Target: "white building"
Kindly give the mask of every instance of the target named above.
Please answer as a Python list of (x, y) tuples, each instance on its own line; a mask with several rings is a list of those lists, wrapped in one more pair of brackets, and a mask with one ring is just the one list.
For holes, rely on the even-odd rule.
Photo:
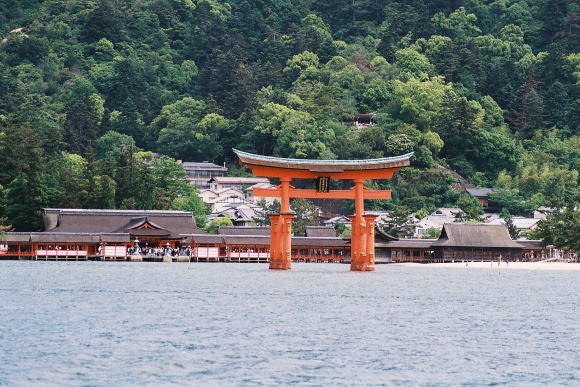
[(245, 189), (245, 196), (247, 200), (253, 203), (257, 203), (262, 200), (264, 200), (268, 206), (277, 201), (279, 202), (279, 198), (269, 197), (254, 196), (253, 191), (254, 188), (276, 188), (276, 186), (268, 182), (264, 182), (260, 183), (257, 183)]
[(220, 177), (225, 175), (228, 170), (225, 166), (220, 166), (216, 164), (205, 161), (203, 162), (182, 162), (183, 169), (188, 173), (188, 178), (191, 185), (195, 186), (201, 188), (199, 189), (209, 188), (209, 182), (212, 177), (216, 176)]
[(244, 190), (249, 187), (259, 183), (269, 183), (269, 180), (267, 178), (259, 177), (235, 177), (217, 176), (213, 176), (209, 181), (209, 188), (213, 190), (220, 190), (226, 188), (234, 188)]
[(225, 189), (216, 190), (208, 189), (200, 191), (199, 194), (200, 198), (204, 201), (204, 203), (212, 205), (219, 202), (237, 202), (246, 200), (245, 193), (239, 189), (231, 188), (223, 188)]
[(434, 228), (440, 230), (445, 223), (452, 223), (456, 221), (455, 214), (462, 212), (460, 208), (439, 208), (434, 212), (418, 221), (415, 226), (414, 231), (414, 236), (421, 237), (425, 235), (428, 229)]
[(349, 218), (343, 215), (340, 215), (327, 220), (322, 222), (325, 226), (333, 226), (338, 223), (341, 223), (347, 225), (351, 225), (351, 222)]
[(243, 201), (245, 202), (227, 203), (216, 203), (213, 211), (209, 216), (210, 221), (216, 218), (222, 218), (229, 217), (235, 226), (246, 226), (251, 225), (255, 218), (259, 217), (264, 212), (263, 208), (255, 204)]
[[(521, 232), (527, 232), (536, 229), (539, 221), (543, 219), (535, 218), (529, 218), (518, 216), (512, 217), (512, 221), (515, 227)], [(505, 220), (501, 218), (497, 218), (487, 223), (489, 224), (494, 225), (502, 224), (500, 225), (505, 225)]]

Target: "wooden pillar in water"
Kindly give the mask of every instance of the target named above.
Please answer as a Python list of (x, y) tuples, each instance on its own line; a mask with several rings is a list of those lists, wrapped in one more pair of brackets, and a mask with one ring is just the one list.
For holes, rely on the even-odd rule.
[(281, 177), (281, 200), (280, 215), (274, 215), (270, 216), (271, 222), (270, 245), (270, 263), (269, 268), (279, 270), (289, 270), (291, 267), (291, 246), (292, 224), (292, 220), (295, 214), (290, 211), (290, 187), (291, 177)]
[[(366, 220), (364, 214), (364, 189), (363, 185), (366, 179), (358, 178), (354, 180), (355, 212), (355, 216), (350, 218), (352, 222), (351, 245), (351, 271), (374, 271), (374, 250), (371, 258), (367, 251), (368, 244), (367, 239), (373, 237), (368, 234)], [(374, 240), (370, 242), (374, 247)]]
[(366, 248), (368, 267), (372, 267), (370, 271), (374, 270), (375, 260), (375, 240), (374, 227), (375, 227), (374, 223), (377, 216), (373, 215), (364, 215), (365, 221), (366, 229), (365, 227), (366, 241)]

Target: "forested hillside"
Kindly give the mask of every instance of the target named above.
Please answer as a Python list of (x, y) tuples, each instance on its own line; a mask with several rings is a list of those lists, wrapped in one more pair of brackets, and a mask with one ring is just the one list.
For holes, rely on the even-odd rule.
[[(170, 158), (155, 159), (150, 152), (158, 152), (175, 159), (234, 163), (232, 148), (282, 157), (347, 159), (389, 156), (415, 151), (412, 167), (401, 171), (393, 181), (377, 183), (394, 189), (394, 201), (368, 204), (377, 208), (424, 214), (440, 206), (474, 206), (473, 200), (452, 190), (452, 169), (477, 186), (502, 188), (493, 199), (514, 214), (525, 214), (540, 206), (561, 206), (578, 201), (578, 175), (580, 168), (580, 4), (576, 1), (554, 0), (389, 1), (367, 0), (3, 0), (0, 9), (0, 218), (20, 231), (39, 227), (37, 215), (42, 207), (129, 208), (193, 208), (196, 204), (177, 164)], [(353, 114), (370, 113), (378, 125), (361, 128), (352, 125)]]

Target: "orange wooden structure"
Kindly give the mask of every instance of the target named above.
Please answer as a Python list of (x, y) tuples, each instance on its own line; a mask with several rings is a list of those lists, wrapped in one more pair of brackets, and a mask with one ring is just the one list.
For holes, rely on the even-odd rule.
[[(275, 197), (280, 198), (281, 207), (280, 214), (271, 215), (270, 256), (270, 269), (279, 269), (286, 270), (291, 268), (291, 249), (292, 221), (295, 215), (290, 208), (290, 198), (355, 199), (355, 213), (352, 218), (351, 261), (351, 271), (374, 271), (374, 223), (375, 217), (364, 214), (364, 199), (391, 199), (391, 191), (371, 191), (364, 187), (365, 181), (371, 179), (385, 179), (392, 178), (393, 174), (401, 168), (410, 164), (411, 153), (396, 157), (362, 160), (314, 160), (281, 158), (251, 154), (234, 149), (240, 164), (252, 169), (254, 175), (280, 179), (280, 185), (276, 188), (253, 188), (253, 195), (259, 197)], [(349, 190), (328, 190), (329, 179), (353, 179), (354, 187)], [(297, 189), (291, 186), (292, 179), (316, 179), (318, 189)]]

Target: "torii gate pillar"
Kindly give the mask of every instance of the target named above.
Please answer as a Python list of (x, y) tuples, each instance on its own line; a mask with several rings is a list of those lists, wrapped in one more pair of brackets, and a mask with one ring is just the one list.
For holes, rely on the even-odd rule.
[[(256, 176), (272, 177), (280, 179), (280, 186), (273, 188), (253, 188), (253, 195), (260, 197), (276, 197), (281, 199), (280, 215), (271, 215), (270, 269), (287, 270), (291, 268), (291, 248), (292, 220), (295, 215), (290, 208), (290, 198), (355, 199), (355, 214), (352, 218), (351, 271), (374, 271), (374, 221), (376, 217), (364, 214), (364, 199), (391, 199), (391, 191), (370, 191), (363, 186), (366, 179), (388, 179), (402, 167), (410, 165), (409, 160), (413, 153), (395, 157), (365, 160), (323, 160), (289, 159), (257, 155), (233, 149), (239, 158), (240, 164), (252, 169)], [(350, 190), (329, 190), (329, 179), (354, 179), (354, 187)], [(290, 185), (293, 178), (317, 180), (317, 189), (296, 189)]]
[(271, 224), (270, 237), (270, 260), (269, 269), (288, 270), (291, 268), (291, 247), (292, 225), (292, 220), (296, 215), (293, 213), (289, 212), (278, 215), (270, 215)]
[(291, 247), (292, 225), (292, 220), (296, 215), (290, 211), (290, 189), (291, 177), (285, 175), (280, 177), (280, 202), (281, 206), (279, 215), (273, 215), (269, 216), (271, 221), (270, 240), (270, 261), (269, 265), (270, 269), (283, 270), (287, 270), (291, 268)]

